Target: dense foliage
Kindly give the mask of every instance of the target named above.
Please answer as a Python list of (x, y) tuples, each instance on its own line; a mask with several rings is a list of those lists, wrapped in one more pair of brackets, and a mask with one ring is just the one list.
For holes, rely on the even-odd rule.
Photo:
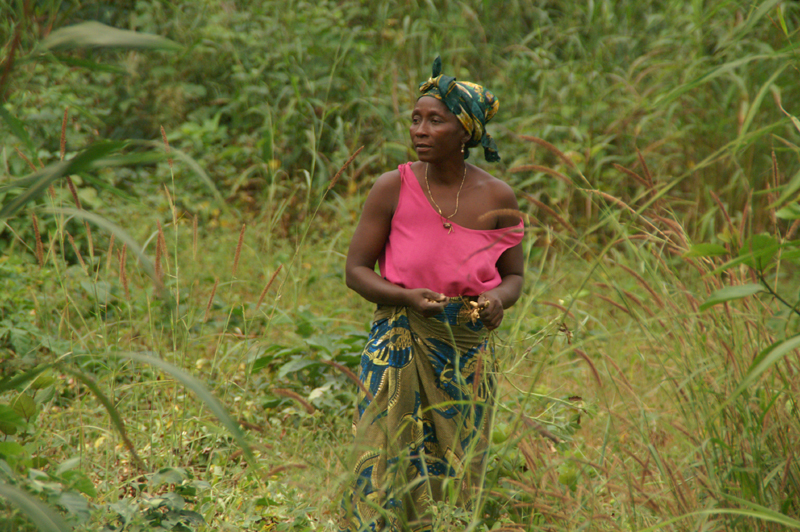
[(489, 125), (504, 161), (489, 170), (515, 187), (528, 222), (526, 292), (497, 337), (501, 376), (494, 439), (484, 495), (470, 512), (442, 504), (437, 515), (440, 528), (478, 530), (779, 530), (800, 527), (799, 408), (800, 338), (797, 229), (800, 224), (800, 86), (797, 82), (799, 6), (791, 2), (679, 1), (389, 0), (215, 2), (0, 0), (0, 223), (0, 501), (0, 530), (145, 530), (333, 530), (345, 468), (357, 364), (371, 309), (342, 286), (343, 255), (366, 192), (377, 175), (414, 156), (406, 139), (409, 111), (437, 53), (457, 78), (484, 82), (500, 97), (501, 111)]

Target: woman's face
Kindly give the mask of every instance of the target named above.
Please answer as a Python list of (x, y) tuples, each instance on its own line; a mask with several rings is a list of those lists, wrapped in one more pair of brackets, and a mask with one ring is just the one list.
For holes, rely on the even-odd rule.
[(456, 156), (461, 157), (461, 147), (470, 137), (454, 113), (449, 110), (444, 103), (436, 98), (428, 96), (423, 96), (417, 100), (411, 119), (411, 124), (409, 130), (412, 143), (420, 161), (433, 162)]

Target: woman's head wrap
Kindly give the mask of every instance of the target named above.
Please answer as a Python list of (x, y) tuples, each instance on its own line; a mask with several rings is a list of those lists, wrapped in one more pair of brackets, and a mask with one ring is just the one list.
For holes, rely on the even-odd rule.
[(453, 77), (441, 75), (442, 65), (441, 57), (437, 56), (433, 63), (432, 76), (426, 81), (420, 84), (421, 96), (431, 96), (440, 100), (456, 115), (465, 129), (472, 136), (465, 146), (464, 159), (469, 156), (468, 148), (483, 145), (485, 159), (490, 162), (496, 162), (500, 160), (495, 141), (485, 130), (485, 125), (496, 113), (499, 107), (499, 102), (493, 94), (481, 86), (470, 82), (458, 81)]

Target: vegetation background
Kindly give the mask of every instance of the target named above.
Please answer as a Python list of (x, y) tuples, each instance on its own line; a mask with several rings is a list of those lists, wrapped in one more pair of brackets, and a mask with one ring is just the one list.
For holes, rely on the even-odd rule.
[(514, 186), (527, 221), (525, 293), (495, 338), (499, 363), (498, 406), (484, 492), (470, 511), (443, 503), (435, 509), (439, 530), (783, 530), (800, 528), (800, 352), (799, 287), (800, 163), (799, 3), (777, 0), (587, 0), (364, 0), (156, 1), (0, 0), (0, 530), (335, 530), (357, 386), (353, 380), (373, 309), (343, 286), (344, 255), (365, 196), (375, 176), (413, 157), (406, 134), (410, 109), (436, 55), (441, 54), (448, 74), (485, 83), (498, 95), (502, 108), (490, 125), (504, 160), (495, 166), (471, 159)]

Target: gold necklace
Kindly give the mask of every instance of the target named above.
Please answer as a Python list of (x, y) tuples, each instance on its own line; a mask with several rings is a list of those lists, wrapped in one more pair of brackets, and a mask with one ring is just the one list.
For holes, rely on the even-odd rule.
[(462, 181), (456, 196), (456, 204), (454, 212), (448, 216), (444, 216), (442, 210), (435, 201), (432, 195), (428, 180), (428, 171), (429, 163), (426, 163), (425, 178), (426, 187), (431, 201), (442, 219), (443, 227), (448, 230), (448, 234), (452, 232), (452, 225), (448, 220), (455, 216), (458, 211), (459, 205), (459, 196), (464, 184), (467, 171), (466, 162), (465, 165), (464, 174), (462, 178)]

